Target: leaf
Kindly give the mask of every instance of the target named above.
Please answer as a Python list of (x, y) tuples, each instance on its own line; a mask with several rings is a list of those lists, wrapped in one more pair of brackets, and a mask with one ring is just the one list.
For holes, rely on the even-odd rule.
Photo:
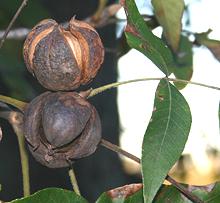
[(203, 33), (199, 33), (195, 34), (196, 39), (196, 43), (198, 43), (198, 44), (206, 46), (212, 53), (219, 62), (220, 62), (220, 41), (212, 39), (210, 39), (209, 40), (208, 35), (212, 30), (208, 30), (208, 31)]
[(118, 59), (129, 52), (131, 49), (127, 42), (125, 34), (123, 33), (121, 37), (118, 39), (118, 43), (117, 43), (118, 45), (117, 50), (118, 48), (117, 52), (117, 55)]
[[(188, 191), (199, 197), (204, 203), (219, 203), (220, 201), (220, 184), (218, 183), (214, 184), (212, 184), (204, 186), (194, 186), (188, 185)], [(167, 202), (184, 203), (192, 203), (192, 201), (191, 201), (182, 195), (175, 187), (171, 186), (163, 185), (159, 191), (158, 192), (154, 200), (154, 203), (163, 203)]]
[(161, 189), (158, 192), (158, 193), (155, 198), (154, 203), (164, 203), (168, 202), (173, 203), (185, 203), (184, 199), (183, 201), (183, 196), (181, 194), (175, 187), (166, 185), (163, 185)]
[(144, 195), (145, 203), (150, 203), (153, 199), (164, 180), (168, 172), (181, 155), (188, 137), (191, 125), (191, 115), (189, 107), (185, 99), (178, 90), (165, 79), (162, 79), (159, 84), (155, 95), (154, 108), (150, 122), (145, 133), (143, 142), (142, 151), (142, 172), (144, 188)]
[(173, 70), (173, 60), (171, 52), (168, 47), (164, 44), (162, 40), (154, 35), (153, 34), (146, 24), (143, 18), (138, 11), (138, 10), (134, 1), (135, 0), (121, 0), (121, 3), (125, 10), (127, 17), (128, 23), (125, 30), (127, 41), (130, 47), (134, 48), (138, 50), (149, 58), (163, 73), (167, 76), (171, 74)]
[[(180, 45), (180, 46), (177, 53), (175, 54), (174, 55), (175, 68), (174, 69), (174, 75), (175, 75), (177, 79), (190, 80), (192, 76), (193, 72), (193, 59), (192, 44), (186, 36), (181, 36)], [(187, 83), (174, 82), (175, 86), (179, 89), (183, 89), (187, 84)]]
[(205, 198), (204, 197), (205, 202), (212, 203), (219, 203), (220, 201), (220, 183), (216, 183), (212, 190), (207, 194)]
[(83, 197), (79, 196), (76, 194), (74, 192), (58, 188), (48, 188), (37, 192), (34, 194), (28, 197), (27, 197), (17, 200), (12, 201), (11, 203), (59, 203), (63, 202), (68, 203), (88, 203)]
[[(143, 197), (143, 193), (142, 189), (137, 190), (136, 192), (126, 198), (121, 198), (120, 195), (121, 193), (123, 197), (123, 191), (125, 192), (127, 186), (123, 186), (125, 187), (116, 188), (107, 192), (103, 193), (96, 202), (97, 203), (142, 203), (144, 202)], [(188, 190), (190, 192), (197, 196), (203, 201), (209, 203), (219, 203), (220, 201), (220, 183), (216, 183), (215, 185), (211, 184), (206, 186), (195, 186), (185, 185), (185, 186)], [(181, 192), (171, 185), (162, 185), (158, 192), (157, 193), (153, 201), (153, 203), (193, 203), (183, 195), (182, 196)], [(136, 185), (136, 184), (130, 184), (132, 185), (127, 185), (129, 186)], [(141, 186), (141, 184), (137, 184), (139, 185)]]
[(13, 98), (1, 95), (0, 96), (0, 101), (5, 103), (8, 104), (9, 104), (17, 108), (23, 112), (27, 104), (27, 103), (17, 100)]
[(152, 0), (152, 3), (156, 17), (159, 23), (163, 28), (165, 36), (169, 44), (175, 53), (177, 51), (179, 46), (180, 36), (182, 25), (181, 21), (184, 9), (184, 1), (182, 0), (177, 0), (179, 1), (173, 0)]
[(143, 199), (142, 184), (129, 184), (131, 185), (127, 185), (110, 190), (102, 194), (96, 202), (97, 203), (143, 203)]

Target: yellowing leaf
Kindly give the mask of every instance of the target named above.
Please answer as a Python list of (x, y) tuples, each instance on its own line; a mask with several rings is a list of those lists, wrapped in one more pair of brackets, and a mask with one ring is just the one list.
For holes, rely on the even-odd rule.
[(212, 30), (208, 30), (207, 32), (195, 34), (196, 39), (196, 43), (206, 46), (212, 53), (219, 62), (220, 62), (220, 41), (212, 39), (210, 39), (209, 40), (208, 35), (211, 31)]
[(116, 188), (110, 190), (104, 193), (100, 196), (96, 202), (97, 203), (143, 203), (143, 198), (142, 185), (141, 183), (137, 183), (135, 184), (131, 184)]
[(165, 36), (167, 40), (169, 45), (170, 45), (174, 52), (176, 52), (178, 48), (180, 39), (180, 36), (182, 25), (181, 21), (184, 9), (184, 1), (182, 0), (152, 0), (152, 3), (156, 17), (160, 25), (163, 27)]

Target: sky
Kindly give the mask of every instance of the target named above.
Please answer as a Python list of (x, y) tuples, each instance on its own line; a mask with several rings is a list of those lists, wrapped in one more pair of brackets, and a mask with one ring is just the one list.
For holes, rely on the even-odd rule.
[[(189, 85), (181, 91), (187, 101), (190, 107), (192, 115), (192, 124), (189, 138), (183, 154), (190, 154), (198, 169), (209, 170), (210, 165), (206, 150), (211, 147), (220, 150), (219, 122), (218, 117), (218, 109), (220, 98), (220, 91), (192, 85)], [(147, 81), (120, 86), (118, 89), (118, 101), (121, 129), (121, 138), (120, 140), (122, 148), (141, 158), (141, 150), (142, 140), (152, 113), (155, 92), (158, 82), (156, 81)], [(185, 1), (190, 13), (190, 26), (182, 27), (193, 32), (204, 32), (211, 28), (213, 31), (209, 36), (214, 39), (220, 40), (220, 23), (219, 25), (220, 14), (219, 10), (220, 6), (219, 0), (203, 0), (189, 1)], [(118, 61), (118, 81), (122, 81), (139, 78), (150, 77), (164, 77), (163, 73), (148, 59), (136, 50), (132, 50)], [(194, 71), (192, 81), (220, 87), (220, 63), (216, 60), (208, 49), (202, 47), (193, 49), (194, 57), (193, 55)], [(141, 13), (153, 14), (149, 6), (151, 1), (137, 1)], [(155, 35), (160, 35), (162, 30), (160, 27), (153, 31)], [(119, 11), (118, 17), (123, 18), (123, 11)], [(118, 34), (123, 29), (120, 24)]]

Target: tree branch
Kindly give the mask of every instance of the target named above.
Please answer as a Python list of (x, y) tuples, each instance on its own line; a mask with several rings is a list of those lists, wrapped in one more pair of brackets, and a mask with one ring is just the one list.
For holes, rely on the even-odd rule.
[[(131, 159), (132, 160), (140, 164), (141, 162), (141, 160), (137, 157), (122, 149), (118, 146), (113, 144), (110, 142), (106, 140), (102, 139), (100, 143), (102, 146), (108, 149), (124, 156)], [(189, 191), (184, 186), (177, 182), (172, 178), (168, 175), (166, 177), (167, 182), (168, 181), (175, 187), (186, 197), (190, 200), (196, 203), (204, 203), (203, 201)]]

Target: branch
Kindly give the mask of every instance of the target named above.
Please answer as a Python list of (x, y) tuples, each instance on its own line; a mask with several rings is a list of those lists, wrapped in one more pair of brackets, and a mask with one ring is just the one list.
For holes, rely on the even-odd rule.
[[(108, 149), (124, 156), (131, 159), (132, 160), (140, 164), (141, 160), (137, 157), (122, 149), (119, 146), (115, 145), (110, 142), (106, 140), (102, 139), (100, 143), (102, 146)], [(168, 175), (166, 177), (167, 182), (168, 181), (175, 187), (186, 197), (190, 200), (196, 203), (204, 203), (203, 201), (189, 191), (183, 186)]]
[(17, 11), (12, 19), (9, 24), (4, 34), (0, 43), (0, 50), (1, 48), (2, 47), (5, 40), (11, 28), (19, 15), (24, 7), (25, 7), (28, 1), (29, 0), (23, 0), (23, 1)]

